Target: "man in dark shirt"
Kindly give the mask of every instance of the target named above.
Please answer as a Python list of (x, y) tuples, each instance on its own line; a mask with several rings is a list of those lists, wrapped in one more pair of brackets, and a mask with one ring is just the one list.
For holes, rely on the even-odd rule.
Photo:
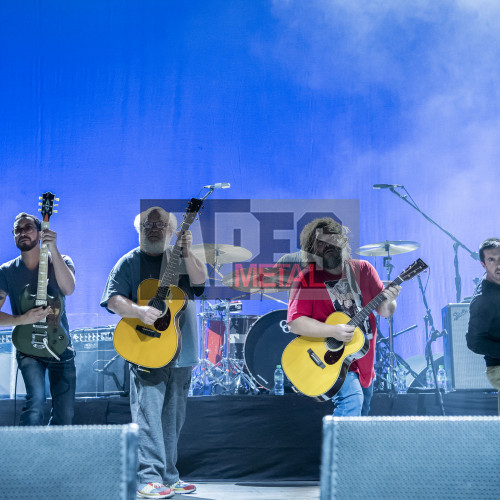
[[(500, 391), (500, 238), (488, 238), (481, 244), (479, 254), (482, 267), (486, 270), (485, 276), (476, 288), (470, 307), (470, 315), (468, 331), (466, 335), (467, 345), (473, 352), (484, 355), (486, 363), (486, 374), (493, 387)], [(498, 411), (500, 416), (500, 393), (499, 391)]]
[[(70, 258), (60, 254), (57, 245), (57, 234), (48, 228), (42, 229), (40, 220), (34, 216), (23, 212), (15, 218), (13, 229), (15, 243), (22, 255), (0, 266), (0, 310), (9, 295), (12, 314), (0, 311), (0, 326), (30, 325), (44, 320), (52, 312), (50, 307), (35, 307), (27, 311), (22, 309), (21, 296), (26, 286), (30, 285), (30, 292), (36, 294), (41, 251), (40, 244), (49, 251), (47, 275), (49, 296), (59, 297), (61, 301), (61, 314), (59, 318), (65, 332), (70, 332), (64, 306), (64, 296), (72, 294), (75, 288), (74, 265)], [(69, 333), (65, 333), (69, 344), (62, 354), (42, 357), (24, 354), (18, 350), (16, 356), (26, 387), (26, 403), (20, 418), (20, 425), (42, 425), (45, 400), (45, 375), (48, 370), (52, 400), (51, 425), (70, 425), (73, 419), (76, 378), (76, 372), (74, 360), (74, 351), (70, 343)]]

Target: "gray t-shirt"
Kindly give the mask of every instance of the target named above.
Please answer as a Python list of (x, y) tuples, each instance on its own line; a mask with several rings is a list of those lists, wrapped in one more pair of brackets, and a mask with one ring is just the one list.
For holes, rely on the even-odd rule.
[[(120, 258), (110, 273), (101, 300), (100, 305), (107, 308), (109, 299), (115, 295), (121, 295), (137, 303), (137, 291), (140, 283), (146, 279), (160, 279), (162, 268), (162, 256), (150, 256), (143, 252), (137, 247)], [(200, 296), (204, 290), (204, 284), (192, 286), (182, 257), (180, 262), (178, 287), (188, 295), (188, 305), (179, 318), (179, 326), (181, 331), (182, 345), (180, 354), (172, 366), (181, 367), (194, 366), (199, 362), (198, 353), (198, 339), (196, 317), (196, 309), (194, 301), (195, 296)], [(172, 247), (166, 249), (167, 259), (171, 256)]]
[[(22, 260), (20, 255), (19, 257), (1, 265), (0, 268), (0, 289), (8, 294), (13, 315), (20, 315), (27, 311), (21, 310), (20, 300), (25, 287), (29, 285), (31, 294), (36, 295), (37, 291), (38, 277), (38, 266), (32, 270), (28, 269)], [(69, 333), (69, 327), (64, 304), (64, 296), (57, 283), (54, 268), (51, 259), (49, 255), (47, 295), (54, 297), (60, 295), (62, 304), (63, 311), (60, 317), (61, 324), (65, 331)], [(62, 255), (63, 260), (73, 273), (75, 272), (74, 265), (71, 259), (67, 255)], [(71, 339), (68, 335), (68, 342), (71, 343)]]

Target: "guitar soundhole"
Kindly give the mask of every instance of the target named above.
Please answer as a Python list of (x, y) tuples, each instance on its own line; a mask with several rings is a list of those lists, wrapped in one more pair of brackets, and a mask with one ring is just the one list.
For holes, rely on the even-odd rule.
[(171, 322), (171, 314), (170, 309), (167, 309), (165, 315), (159, 318), (155, 321), (154, 326), (157, 331), (163, 331), (167, 330)]
[(324, 360), (326, 364), (331, 365), (335, 364), (341, 358), (345, 348), (341, 347), (343, 348), (338, 351), (327, 351), (324, 356)]

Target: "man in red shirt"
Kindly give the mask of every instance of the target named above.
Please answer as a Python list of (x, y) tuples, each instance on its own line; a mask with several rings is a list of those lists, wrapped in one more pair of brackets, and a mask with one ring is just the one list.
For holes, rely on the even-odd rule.
[[(351, 317), (381, 292), (384, 288), (375, 268), (368, 262), (351, 258), (346, 228), (331, 218), (314, 219), (306, 226), (301, 234), (302, 254), (312, 256), (314, 261), (303, 273), (302, 279), (295, 282), (290, 294), (287, 321), (291, 331), (298, 335), (323, 338), (332, 337), (343, 342), (348, 342), (353, 338), (354, 327), (346, 324), (330, 325), (323, 323), (332, 312), (341, 311)], [(335, 416), (359, 416), (368, 413), (369, 401), (371, 397), (372, 381), (375, 375), (374, 368), (374, 359), (376, 339), (376, 322), (373, 312), (361, 327), (370, 342), (369, 350), (365, 356), (351, 364), (343, 386), (333, 398)], [(375, 311), (386, 318), (392, 316), (396, 308), (396, 298), (401, 290), (401, 286), (391, 286), (383, 292), (386, 298)]]

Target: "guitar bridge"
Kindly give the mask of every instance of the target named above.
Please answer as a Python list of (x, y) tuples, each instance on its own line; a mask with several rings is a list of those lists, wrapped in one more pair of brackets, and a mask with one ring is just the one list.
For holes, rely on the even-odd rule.
[(137, 325), (136, 328), (137, 331), (143, 334), (153, 338), (159, 338), (161, 337), (161, 333), (151, 329), (144, 327), (141, 325)]
[(312, 349), (310, 347), (307, 352), (314, 363), (321, 368), (324, 369), (326, 366)]

